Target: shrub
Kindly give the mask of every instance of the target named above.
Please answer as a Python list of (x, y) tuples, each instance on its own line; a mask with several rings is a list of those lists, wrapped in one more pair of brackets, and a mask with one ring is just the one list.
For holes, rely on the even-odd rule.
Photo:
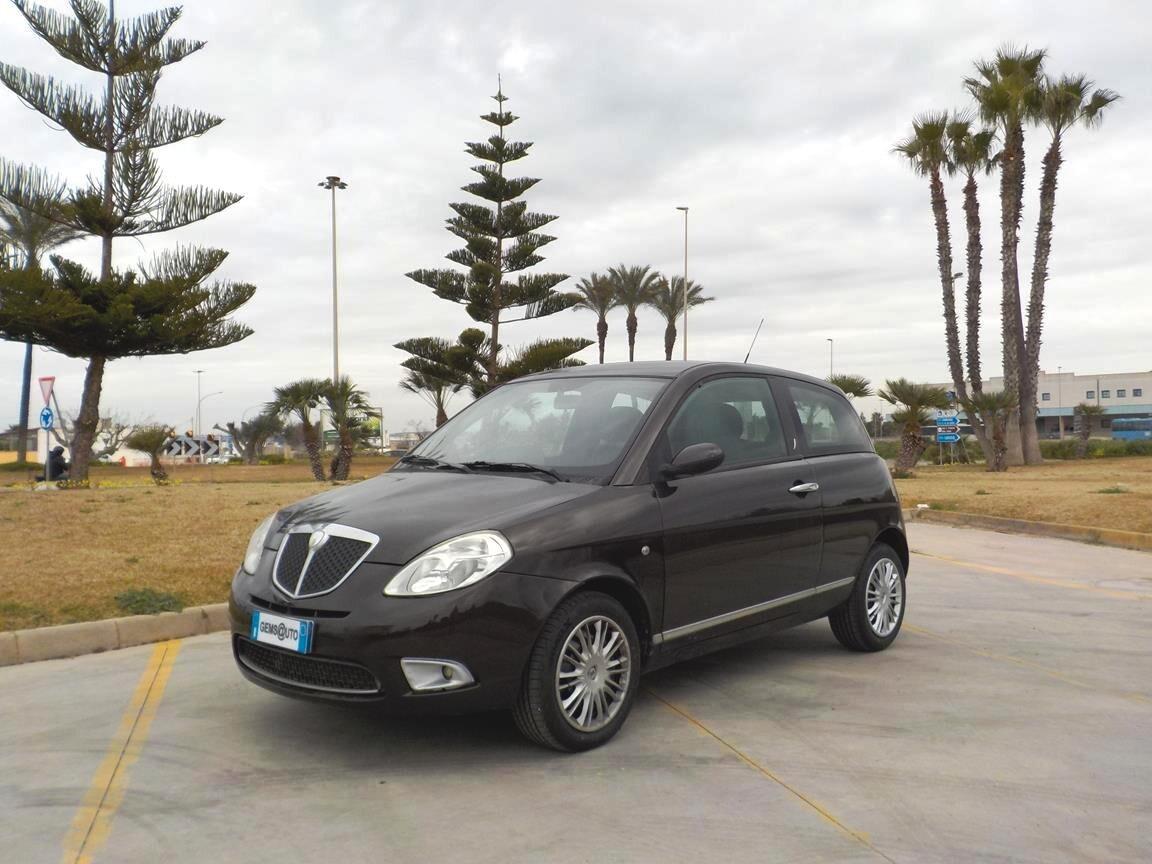
[(153, 614), (163, 612), (180, 612), (184, 607), (184, 601), (180, 596), (165, 592), (159, 592), (149, 588), (131, 589), (115, 595), (115, 601), (120, 610), (128, 614)]
[[(1118, 440), (1095, 438), (1088, 441), (1087, 457), (1092, 458), (1109, 458), (1133, 456), (1152, 456), (1152, 440)], [(1060, 440), (1044, 440), (1040, 442), (1042, 457), (1050, 459), (1076, 459), (1076, 447), (1079, 442), (1071, 437)]]
[(885, 459), (894, 459), (897, 457), (899, 448), (899, 441), (885, 440), (874, 440), (875, 449), (878, 455)]
[(285, 464), (288, 460), (281, 454), (270, 454), (262, 457), (260, 460), (260, 465), (280, 465)]
[(29, 471), (43, 472), (43, 467), (41, 463), (28, 461), (19, 462), (15, 462), (0, 463), (0, 472), (8, 472), (17, 473)]

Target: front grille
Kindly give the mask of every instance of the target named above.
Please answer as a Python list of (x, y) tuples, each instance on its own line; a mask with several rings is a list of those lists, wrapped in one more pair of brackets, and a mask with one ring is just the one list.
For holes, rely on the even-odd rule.
[(313, 556), (307, 567), (303, 580), (297, 594), (308, 595), (324, 593), (332, 589), (347, 575), (349, 571), (370, 548), (370, 544), (359, 540), (336, 536), (332, 536)]
[(308, 555), (308, 545), (309, 535), (305, 533), (291, 533), (285, 538), (283, 548), (277, 560), (276, 581), (282, 588), (290, 593), (295, 593), (295, 589)]
[(293, 653), (270, 647), (236, 636), (236, 650), (240, 661), (251, 670), (274, 680), (310, 689), (361, 695), (378, 693), (381, 687), (373, 674), (367, 669), (355, 663), (330, 660)]
[[(295, 598), (312, 597), (330, 592), (344, 580), (367, 555), (379, 539), (376, 535), (346, 526), (330, 524), (322, 527), (301, 526), (291, 531), (284, 540), (275, 564), (274, 583), (287, 595)], [(318, 538), (323, 541), (316, 549), (311, 548), (310, 539), (322, 533)]]

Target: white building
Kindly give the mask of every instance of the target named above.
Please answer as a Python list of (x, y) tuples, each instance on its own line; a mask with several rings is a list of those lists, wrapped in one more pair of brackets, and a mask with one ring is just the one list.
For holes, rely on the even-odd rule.
[[(1037, 394), (1038, 416), (1037, 425), (1041, 437), (1055, 438), (1071, 432), (1074, 427), (1074, 414), (1076, 406), (1082, 403), (1098, 405), (1105, 411), (1100, 421), (1100, 429), (1107, 435), (1112, 419), (1120, 417), (1152, 417), (1152, 371), (1141, 372), (1086, 375), (1060, 371), (1052, 373), (1041, 370), (1038, 377)], [(984, 390), (995, 392), (1003, 389), (1003, 377), (995, 377), (984, 382)], [(945, 389), (951, 390), (951, 384), (945, 384)]]

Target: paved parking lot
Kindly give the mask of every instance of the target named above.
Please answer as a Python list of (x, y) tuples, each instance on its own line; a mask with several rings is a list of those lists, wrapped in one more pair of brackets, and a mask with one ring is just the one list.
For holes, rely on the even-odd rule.
[(367, 711), (284, 700), (246, 683), (234, 669), (224, 634), (68, 660), (0, 668), (0, 860), (21, 864), (44, 862), (362, 862), (780, 862), (1152, 861), (1152, 555), (1083, 545), (917, 524), (910, 528), (914, 550), (905, 630), (891, 651), (865, 657), (841, 650), (823, 621), (646, 677), (641, 701), (618, 739), (596, 752), (567, 757), (525, 745), (504, 716), (397, 721)]

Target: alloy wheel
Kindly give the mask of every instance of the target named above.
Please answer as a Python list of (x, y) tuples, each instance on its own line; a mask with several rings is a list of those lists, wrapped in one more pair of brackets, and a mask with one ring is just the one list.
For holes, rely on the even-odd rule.
[(889, 558), (882, 558), (875, 563), (869, 575), (866, 590), (866, 607), (869, 624), (872, 630), (877, 636), (884, 638), (891, 634), (899, 622), (903, 604), (903, 588), (899, 570), (896, 564)]
[(568, 724), (580, 732), (595, 732), (609, 724), (622, 707), (628, 692), (631, 672), (631, 652), (628, 639), (617, 623), (608, 617), (598, 615), (584, 619), (572, 629), (562, 647), (555, 671), (555, 693), (563, 715)]

